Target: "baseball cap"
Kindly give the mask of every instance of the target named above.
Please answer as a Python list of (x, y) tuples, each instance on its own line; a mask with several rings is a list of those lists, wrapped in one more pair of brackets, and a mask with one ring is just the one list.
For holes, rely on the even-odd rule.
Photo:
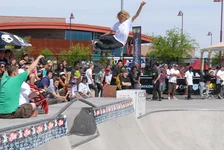
[(65, 75), (65, 72), (60, 72), (59, 76), (60, 74), (60, 76)]
[(22, 56), (23, 57), (28, 56), (28, 54), (27, 53), (23, 53)]

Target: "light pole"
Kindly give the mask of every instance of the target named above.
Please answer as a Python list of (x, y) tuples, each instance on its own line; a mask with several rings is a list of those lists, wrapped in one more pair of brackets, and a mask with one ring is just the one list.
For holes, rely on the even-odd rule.
[[(221, 2), (221, 18), (220, 31), (220, 42), (222, 42), (222, 31), (223, 17), (223, 0), (214, 0), (214, 2)], [(220, 51), (220, 66), (221, 68), (222, 58), (222, 51)]]
[(71, 20), (75, 18), (74, 17), (73, 13), (71, 13), (70, 18), (70, 50), (72, 46), (72, 40), (71, 31), (72, 33), (71, 26)]
[(178, 16), (181, 16), (182, 18), (181, 31), (182, 35), (183, 33), (183, 24), (184, 22), (183, 17), (184, 15), (182, 11), (179, 11)]
[(212, 44), (212, 32), (208, 32), (207, 36), (211, 36), (211, 46)]
[(123, 10), (123, 0), (121, 0), (121, 10)]

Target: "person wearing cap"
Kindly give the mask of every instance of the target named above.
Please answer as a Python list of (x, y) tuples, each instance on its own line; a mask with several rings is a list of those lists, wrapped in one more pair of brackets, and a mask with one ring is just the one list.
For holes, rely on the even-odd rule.
[(131, 82), (129, 76), (128, 78), (128, 73), (129, 73), (127, 69), (123, 69), (125, 70), (122, 70), (122, 74), (120, 78), (120, 81), (122, 90), (125, 89), (131, 89), (132, 87), (131, 86)]
[(78, 77), (77, 76), (73, 76), (71, 80), (70, 78), (69, 84), (73, 85), (72, 86), (71, 91), (71, 95), (72, 97), (71, 96), (72, 100), (74, 98), (82, 98), (78, 92), (78, 88), (79, 84), (78, 81)]
[(21, 59), (22, 60), (26, 63), (28, 62), (29, 58), (27, 53), (23, 53)]
[(96, 79), (96, 83), (98, 91), (98, 95), (100, 92), (100, 97), (102, 97), (103, 89), (103, 82), (105, 74), (105, 68), (103, 67), (101, 67), (101, 71), (97, 74)]
[[(160, 101), (162, 100), (161, 96), (161, 92), (159, 86), (160, 88), (160, 81), (161, 71), (159, 67), (159, 65), (160, 64), (156, 63), (154, 65), (153, 76), (152, 74), (153, 78), (153, 95), (152, 100), (157, 100), (157, 99)], [(157, 95), (158, 92), (159, 99), (158, 99)]]
[(107, 67), (105, 73), (105, 75), (103, 81), (103, 86), (107, 85), (106, 84), (110, 85), (111, 83), (112, 76), (110, 67)]
[(117, 65), (112, 68), (112, 74), (111, 85), (117, 85), (116, 81), (118, 76), (121, 72), (121, 69), (123, 65), (122, 62), (122, 60), (118, 60), (117, 64), (115, 64)]
[[(202, 99), (205, 99), (209, 97), (209, 90), (210, 86), (209, 88), (212, 78), (214, 78), (214, 72), (215, 71), (211, 70), (210, 69), (209, 74), (207, 74), (201, 73), (200, 82), (199, 80), (200, 90), (200, 94)], [(206, 90), (206, 92), (204, 95), (204, 90)]]
[(169, 73), (170, 73), (169, 77), (170, 75), (168, 86), (168, 100), (170, 100), (171, 98), (170, 96), (172, 96), (172, 100), (173, 99), (176, 100), (175, 94), (176, 90), (177, 78), (178, 78), (182, 77), (180, 75), (180, 73), (178, 69), (178, 65), (176, 64), (174, 64), (172, 69), (171, 69)]
[(58, 85), (59, 90), (63, 88), (64, 86), (65, 88), (66, 80), (66, 76), (65, 72), (60, 72), (59, 75), (59, 87)]
[(193, 75), (194, 77), (193, 71), (193, 67), (189, 67), (189, 69), (185, 74), (185, 80), (188, 91), (187, 94), (188, 92), (187, 97), (188, 100), (194, 99), (191, 97), (192, 88), (193, 84)]
[(18, 68), (15, 66), (8, 65), (7, 68), (7, 72), (5, 72), (0, 83), (0, 118), (8, 118), (6, 119), (15, 118), (28, 118), (32, 116), (37, 116), (38, 112), (38, 111), (35, 110), (36, 106), (34, 103), (24, 104), (23, 104), (19, 106), (19, 99), (21, 88), (22, 83), (27, 80), (28, 76), (37, 65), (40, 59), (44, 57), (45, 56), (39, 55), (36, 60), (32, 63), (26, 71), (20, 74), (18, 74)]

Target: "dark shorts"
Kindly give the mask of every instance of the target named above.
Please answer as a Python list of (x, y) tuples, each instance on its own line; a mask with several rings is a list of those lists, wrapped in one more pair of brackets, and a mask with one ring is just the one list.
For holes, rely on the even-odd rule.
[(20, 106), (17, 110), (18, 111), (8, 114), (0, 114), (0, 118), (10, 119), (17, 118), (29, 118), (31, 117), (33, 113), (33, 109), (31, 104), (24, 104)]
[(173, 83), (169, 82), (168, 87), (168, 93), (175, 93), (176, 89), (176, 83)]

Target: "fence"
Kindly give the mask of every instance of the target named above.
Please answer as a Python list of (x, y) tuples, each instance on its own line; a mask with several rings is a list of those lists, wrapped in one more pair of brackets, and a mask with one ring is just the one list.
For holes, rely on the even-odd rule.
[[(66, 60), (68, 63), (68, 65), (73, 66), (74, 62), (76, 61), (80, 61), (80, 66), (82, 62), (91, 62), (96, 63), (96, 64), (105, 66), (108, 65), (114, 65), (119, 59), (123, 60), (124, 66), (131, 68), (133, 65), (132, 63), (133, 57), (119, 56), (121, 57), (109, 57), (105, 55), (104, 56), (86, 55), (78, 55), (74, 56), (68, 55), (49, 55), (45, 56), (46, 60), (50, 60), (54, 62), (56, 64), (60, 63), (62, 60)], [(177, 64), (181, 67), (182, 66), (187, 66), (192, 65), (195, 71), (196, 70), (200, 70), (201, 66), (201, 59), (199, 58), (167, 58), (169, 57), (163, 58), (157, 58), (157, 59), (153, 57), (142, 57), (141, 67), (144, 73), (145, 74), (150, 75), (150, 73), (153, 67), (153, 64), (156, 62), (160, 64), (168, 64), (168, 66), (172, 65), (173, 64)], [(211, 68), (215, 68), (220, 65), (219, 64), (219, 59), (213, 59), (209, 60), (208, 58), (204, 58), (203, 62), (204, 67), (202, 67), (206, 70), (211, 67)], [(29, 55), (29, 57), (31, 57), (35, 58), (39, 55)], [(21, 58), (21, 56), (16, 56), (18, 62)], [(210, 64), (208, 63), (211, 62)]]

